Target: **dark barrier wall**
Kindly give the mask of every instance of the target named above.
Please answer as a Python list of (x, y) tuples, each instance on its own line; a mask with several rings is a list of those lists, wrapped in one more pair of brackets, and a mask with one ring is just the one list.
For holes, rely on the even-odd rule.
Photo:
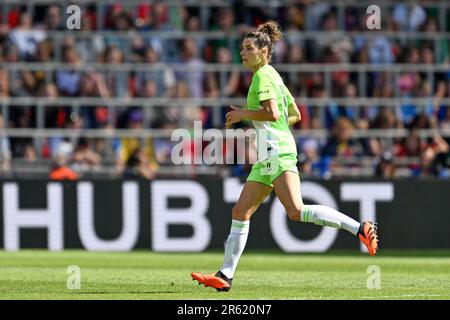
[[(205, 178), (199, 180), (107, 181), (52, 182), (46, 181), (0, 181), (0, 247), (10, 250), (26, 248), (47, 248), (53, 250), (60, 250), (68, 248), (84, 248), (88, 250), (127, 250), (142, 248), (158, 251), (200, 251), (208, 249), (222, 249), (230, 228), (231, 210), (238, 197), (243, 185), (238, 179)], [(303, 181), (301, 186), (304, 202), (332, 206), (358, 220), (376, 220), (379, 224), (380, 239), (382, 248), (450, 248), (450, 181), (405, 181), (396, 182), (376, 181)], [(354, 236), (344, 231), (289, 221), (280, 202), (272, 195), (261, 206), (253, 216), (247, 248), (272, 248), (292, 252), (322, 252), (335, 248), (357, 249), (360, 245)]]

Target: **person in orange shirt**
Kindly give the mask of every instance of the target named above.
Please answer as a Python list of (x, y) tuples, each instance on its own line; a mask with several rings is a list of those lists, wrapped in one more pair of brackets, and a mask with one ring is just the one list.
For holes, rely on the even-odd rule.
[(78, 178), (78, 174), (68, 167), (64, 166), (62, 166), (51, 171), (49, 176), (51, 180), (77, 180)]
[(49, 178), (52, 180), (78, 180), (79, 176), (78, 174), (69, 167), (67, 165), (64, 156), (58, 155), (57, 154), (54, 161), (52, 166), (53, 166), (52, 170), (50, 171)]

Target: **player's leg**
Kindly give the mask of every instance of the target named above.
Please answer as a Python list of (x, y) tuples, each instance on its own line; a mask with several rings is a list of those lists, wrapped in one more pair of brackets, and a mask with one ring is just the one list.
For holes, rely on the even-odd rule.
[(238, 263), (246, 244), (250, 225), (250, 218), (259, 206), (270, 193), (273, 190), (271, 186), (258, 182), (248, 180), (245, 184), (238, 201), (232, 209), (232, 222), (230, 232), (225, 245), (224, 263), (218, 272), (214, 275), (195, 273), (191, 274), (193, 279), (206, 286), (210, 286), (222, 291), (229, 291), (232, 279)]
[(300, 189), (300, 179), (298, 173), (289, 171), (283, 171), (273, 182), (275, 193), (285, 208), (290, 219), (294, 221), (299, 221), (313, 223), (322, 226), (332, 227), (345, 230), (360, 238), (360, 239), (368, 248), (370, 255), (376, 254), (378, 243), (376, 225), (369, 222), (360, 223), (346, 215), (330, 207), (321, 205), (304, 205), (302, 199)]
[(259, 182), (247, 181), (244, 186), (242, 192), (238, 201), (232, 210), (232, 223), (230, 232), (225, 245), (225, 249), (224, 262), (220, 270), (227, 278), (233, 278), (234, 273), (241, 255), (245, 247), (247, 241), (250, 224), (250, 219), (256, 210), (273, 189), (269, 186)]
[(302, 199), (300, 189), (300, 179), (298, 174), (290, 171), (284, 171), (278, 178), (273, 181), (275, 193), (285, 208), (290, 219), (296, 221), (311, 222), (319, 225), (345, 229), (355, 235), (357, 234), (360, 224), (359, 222), (329, 207), (321, 205), (304, 205)]

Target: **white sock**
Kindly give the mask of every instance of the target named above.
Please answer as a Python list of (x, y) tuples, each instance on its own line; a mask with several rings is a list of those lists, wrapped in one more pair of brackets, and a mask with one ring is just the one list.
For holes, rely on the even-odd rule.
[(233, 278), (234, 273), (241, 255), (245, 247), (247, 240), (249, 231), (250, 221), (242, 221), (233, 219), (232, 222), (230, 233), (225, 244), (224, 262), (220, 270), (227, 278)]
[(304, 205), (300, 217), (300, 221), (313, 223), (317, 225), (332, 227), (340, 229), (341, 228), (355, 235), (356, 235), (359, 229), (360, 223), (355, 220), (332, 208), (326, 206), (320, 205)]

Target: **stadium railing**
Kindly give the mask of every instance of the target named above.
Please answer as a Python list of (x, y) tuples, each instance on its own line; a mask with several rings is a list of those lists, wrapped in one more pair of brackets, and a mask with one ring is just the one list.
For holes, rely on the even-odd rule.
[[(200, 17), (202, 27), (207, 25), (210, 13), (213, 8), (228, 7), (236, 6), (252, 8), (263, 8), (270, 15), (276, 15), (278, 8), (292, 6), (317, 4), (319, 1), (315, 1), (303, 4), (296, 0), (244, 0), (240, 1), (228, 0), (187, 0), (183, 1), (175, 0), (168, 0), (163, 3), (169, 7), (196, 7), (200, 9)], [(55, 4), (66, 8), (73, 4), (79, 5), (80, 7), (91, 6), (95, 6), (97, 18), (98, 27), (102, 29), (106, 11), (105, 7), (121, 3), (116, 0), (77, 0), (76, 2), (69, 0), (28, 0), (26, 3), (27, 10), (32, 16), (36, 5), (46, 5)], [(342, 1), (322, 0), (319, 4), (323, 6), (327, 5), (336, 9), (338, 24), (342, 30), (345, 25), (345, 13), (348, 8), (356, 8), (365, 12), (366, 8), (374, 4), (372, 0), (346, 0)], [(450, 5), (447, 1), (434, 0), (424, 1), (407, 2), (403, 4), (411, 9), (414, 5), (419, 5), (427, 9), (433, 9), (437, 10), (439, 24), (442, 28), (446, 25), (447, 11)], [(162, 3), (158, 0), (128, 0), (123, 6), (127, 9), (136, 9), (138, 5), (147, 4)], [(3, 21), (6, 21), (7, 11), (11, 5), (24, 5), (23, 0), (3, 0), (0, 6), (2, 9)], [(390, 10), (400, 2), (391, 0), (375, 2), (383, 11)]]
[[(185, 99), (179, 100), (163, 98), (95, 98), (77, 97), (77, 99), (61, 98), (54, 100), (38, 97), (15, 98), (0, 99), (3, 116), (7, 119), (9, 106), (37, 106), (37, 129), (3, 129), (0, 135), (9, 136), (49, 137), (54, 136), (88, 136), (105, 135), (100, 131), (80, 130), (59, 130), (43, 129), (44, 118), (43, 114), (44, 108), (59, 105), (72, 106), (76, 111), (81, 105), (86, 106), (107, 105), (113, 110), (115, 106), (171, 106), (186, 107), (193, 106), (212, 107), (214, 111), (214, 125), (222, 126), (217, 107), (232, 104), (245, 105), (245, 98), (236, 98), (220, 97), (216, 99)], [(296, 102), (310, 106), (326, 106), (332, 103), (344, 106), (355, 106), (380, 105), (394, 108), (398, 108), (405, 103), (415, 105), (419, 107), (431, 104), (442, 106), (450, 106), (450, 98), (436, 99), (432, 97), (416, 98), (399, 97), (398, 90), (395, 98), (372, 98), (364, 96), (368, 72), (394, 72), (396, 81), (400, 72), (414, 71), (427, 73), (427, 80), (433, 88), (436, 72), (449, 72), (449, 66), (442, 64), (428, 65), (390, 64), (382, 65), (364, 64), (332, 65), (297, 64), (299, 65), (276, 65), (279, 71), (290, 73), (301, 72), (307, 73), (316, 72), (324, 73), (327, 93), (331, 91), (331, 73), (337, 71), (345, 71), (358, 73), (358, 91), (363, 94), (357, 98), (342, 98), (330, 97), (318, 99), (298, 96)], [(434, 51), (436, 58), (440, 50), (441, 40), (450, 40), (450, 33), (446, 32), (431, 33), (417, 32), (388, 32), (382, 31), (358, 32), (339, 31), (328, 33), (317, 31), (286, 32), (286, 36), (291, 36), (301, 41), (322, 38), (345, 37), (362, 37), (367, 40), (380, 36), (403, 42), (421, 40), (431, 40), (434, 45)], [(212, 40), (227, 38), (231, 40), (243, 37), (241, 33), (205, 32), (192, 33), (180, 31), (131, 32), (121, 33), (109, 31), (94, 31), (90, 32), (71, 32), (70, 36), (79, 39), (91, 39), (95, 36), (113, 35), (118, 38), (129, 39), (133, 36), (148, 37), (158, 36), (162, 39), (176, 40), (188, 37)], [(201, 6), (201, 17), (203, 27), (211, 9), (215, 7), (226, 7), (231, 5), (233, 1), (203, 1), (199, 0), (169, 1), (164, 2), (169, 6)], [(57, 63), (35, 65), (27, 63), (19, 64), (4, 64), (0, 68), (10, 70), (44, 70), (49, 73), (61, 70), (74, 70), (73, 66)], [(149, 65), (128, 64), (119, 65), (95, 64), (86, 63), (75, 68), (80, 71), (104, 70), (130, 72), (149, 68)], [(354, 7), (364, 9), (374, 1), (363, 1), (349, 0), (339, 2), (321, 1), (321, 3), (336, 7), (339, 25), (343, 27), (345, 8)], [(426, 8), (437, 8), (440, 28), (445, 28), (450, 3), (443, 1), (419, 1), (405, 4), (411, 6), (417, 3)], [(297, 5), (297, 1), (275, 0), (269, 2), (261, 0), (246, 0), (241, 3), (249, 7), (277, 8), (282, 6)], [(354, 135), (358, 137), (404, 137), (408, 132), (399, 130), (391, 131), (364, 130), (360, 131), (356, 130)], [(114, 136), (142, 135), (168, 137), (168, 132), (150, 129), (135, 133), (117, 129), (112, 131)], [(119, 3), (115, 0), (96, 1), (92, 0), (79, 0), (76, 4), (97, 6), (97, 16), (105, 14), (104, 6)], [(205, 65), (201, 69), (206, 72), (224, 72), (232, 70), (243, 71), (240, 65)], [(45, 4), (71, 5), (73, 1), (28, 0), (26, 6), (31, 13), (35, 6)], [(63, 39), (68, 36), (67, 32), (47, 32), (47, 36), (57, 42), (56, 48), (60, 50)], [(419, 130), (420, 137), (430, 137), (437, 133), (445, 137), (450, 136), (448, 130), (440, 129), (436, 130)], [(4, 0), (0, 5), (4, 18), (10, 5), (23, 4), (21, 0)], [(309, 130), (295, 133), (297, 135), (325, 136), (330, 133), (326, 130), (318, 131)], [(151, 65), (151, 70), (163, 69), (168, 67), (183, 71), (180, 65)], [(396, 1), (384, 1), (378, 6), (388, 9), (399, 3)], [(126, 2), (129, 9), (145, 2), (142, 0), (130, 0)], [(61, 57), (61, 52), (57, 50), (57, 57)], [(111, 120), (115, 114), (111, 112)]]
[[(213, 125), (217, 127), (223, 125), (218, 108), (229, 105), (245, 105), (246, 101), (245, 97), (228, 97), (223, 95), (216, 98), (185, 98), (181, 99), (165, 97), (153, 97), (149, 98), (133, 97), (89, 97), (77, 96), (75, 100), (71, 97), (61, 97), (56, 99), (41, 97), (6, 97), (0, 98), (0, 104), (4, 118), (8, 119), (8, 105), (21, 106), (37, 106), (38, 121), (43, 119), (44, 107), (48, 107), (65, 105), (77, 108), (81, 106), (95, 106), (102, 105), (111, 107), (114, 115), (114, 107), (121, 106), (140, 106), (147, 107), (162, 106), (189, 107), (200, 106), (213, 108)], [(230, 71), (247, 72), (240, 64), (203, 64), (196, 67), (187, 66), (180, 63), (163, 63), (147, 64), (143, 63), (135, 64), (131, 63), (115, 64), (85, 63), (74, 65), (56, 62), (57, 63), (17, 63), (3, 64), (0, 69), (11, 71), (41, 71), (46, 73), (45, 81), (52, 81), (56, 71), (76, 71), (82, 73), (97, 71), (102, 72), (126, 72), (129, 79), (132, 72), (141, 71), (163, 71), (169, 69), (175, 72), (215, 72), (219, 73)], [(392, 73), (395, 85), (400, 74), (404, 72), (417, 72), (426, 73), (430, 88), (434, 87), (436, 73), (450, 72), (450, 65), (444, 64), (329, 64), (302, 63), (304, 64), (273, 64), (279, 72), (294, 74), (304, 74), (319, 73), (324, 74), (326, 92), (330, 93), (332, 89), (332, 72), (346, 72), (358, 74), (358, 87), (364, 89), (367, 85), (367, 72)], [(295, 97), (298, 104), (321, 107), (333, 104), (341, 106), (361, 107), (366, 106), (384, 106), (398, 109), (405, 104), (417, 106), (419, 109), (431, 104), (435, 106), (450, 106), (450, 98), (437, 98), (433, 96), (421, 97), (402, 96), (396, 84), (394, 88), (395, 97), (389, 98), (367, 97), (364, 90), (358, 91), (358, 97), (353, 98), (328, 96), (321, 98), (316, 98), (301, 96)], [(39, 128), (43, 127), (43, 123), (36, 123)]]
[[(172, 131), (168, 130), (148, 129), (139, 130), (113, 129), (106, 131), (100, 129), (84, 130), (62, 129), (44, 129), (45, 108), (57, 106), (71, 106), (76, 113), (81, 106), (108, 106), (112, 112), (109, 113), (111, 123), (115, 117), (115, 107), (137, 106), (148, 107), (173, 106), (181, 108), (199, 106), (212, 108), (219, 117), (215, 117), (215, 125), (220, 128), (223, 124), (220, 118), (219, 108), (229, 105), (245, 105), (246, 101), (244, 97), (231, 98), (222, 96), (217, 98), (187, 98), (179, 99), (160, 97), (149, 98), (85, 97), (62, 97), (58, 98), (32, 97), (18, 97), (0, 98), (0, 104), (3, 117), (7, 120), (10, 106), (36, 106), (36, 129), (18, 129), (10, 128), (2, 129), (0, 135), (11, 137), (32, 137), (37, 150), (40, 150), (41, 138), (58, 137), (65, 136), (75, 138), (83, 137), (94, 138), (117, 137), (153, 137), (170, 138)], [(339, 71), (357, 72), (361, 74), (368, 72), (392, 72), (397, 74), (409, 71), (428, 72), (434, 80), (435, 72), (450, 72), (450, 66), (441, 64), (426, 65), (422, 64), (383, 64), (379, 65), (369, 64), (279, 64), (275, 66), (280, 72), (302, 73), (321, 72), (330, 77), (332, 72)], [(5, 64), (0, 68), (11, 71), (42, 71), (51, 73), (63, 70), (76, 70), (80, 72), (98, 71), (119, 72), (127, 72), (151, 70), (162, 70), (169, 68), (175, 71), (193, 72), (199, 70), (179, 64), (133, 64), (127, 63), (120, 65), (83, 63), (74, 67), (63, 63), (18, 63), (16, 64)], [(330, 105), (349, 106), (357, 108), (367, 106), (386, 106), (392, 108), (400, 108), (403, 104), (414, 105), (420, 108), (430, 104), (437, 106), (450, 106), (450, 98), (418, 97), (407, 97), (383, 98), (361, 97), (352, 98), (336, 97), (315, 98), (299, 96), (295, 98), (299, 105), (325, 107)], [(353, 134), (354, 138), (402, 138), (407, 137), (409, 130), (355, 130)], [(241, 65), (231, 64), (227, 65), (213, 64), (204, 64), (200, 67), (202, 72), (221, 72), (233, 70), (241, 72), (245, 71)], [(310, 137), (325, 138), (331, 134), (329, 130), (308, 130), (294, 130), (295, 137)], [(437, 134), (443, 137), (450, 137), (450, 130), (441, 128), (429, 130), (418, 130), (420, 138), (430, 138)], [(373, 171), (372, 167), (365, 162), (361, 162), (361, 169), (342, 169), (338, 175), (347, 173), (365, 175)], [(113, 166), (105, 167), (96, 172), (114, 176), (116, 170)], [(216, 172), (218, 169), (200, 167), (192, 170), (196, 172), (201, 169), (203, 173)], [(32, 169), (23, 168), (22, 173), (29, 171), (40, 172), (35, 165)], [(185, 172), (185, 168), (175, 170), (167, 169), (167, 173)], [(20, 162), (16, 162), (15, 166), (20, 166)], [(49, 168), (44, 166), (41, 171)], [(418, 162), (417, 158), (411, 161)], [(163, 173), (166, 168), (161, 168)], [(318, 108), (323, 112), (323, 108)]]

